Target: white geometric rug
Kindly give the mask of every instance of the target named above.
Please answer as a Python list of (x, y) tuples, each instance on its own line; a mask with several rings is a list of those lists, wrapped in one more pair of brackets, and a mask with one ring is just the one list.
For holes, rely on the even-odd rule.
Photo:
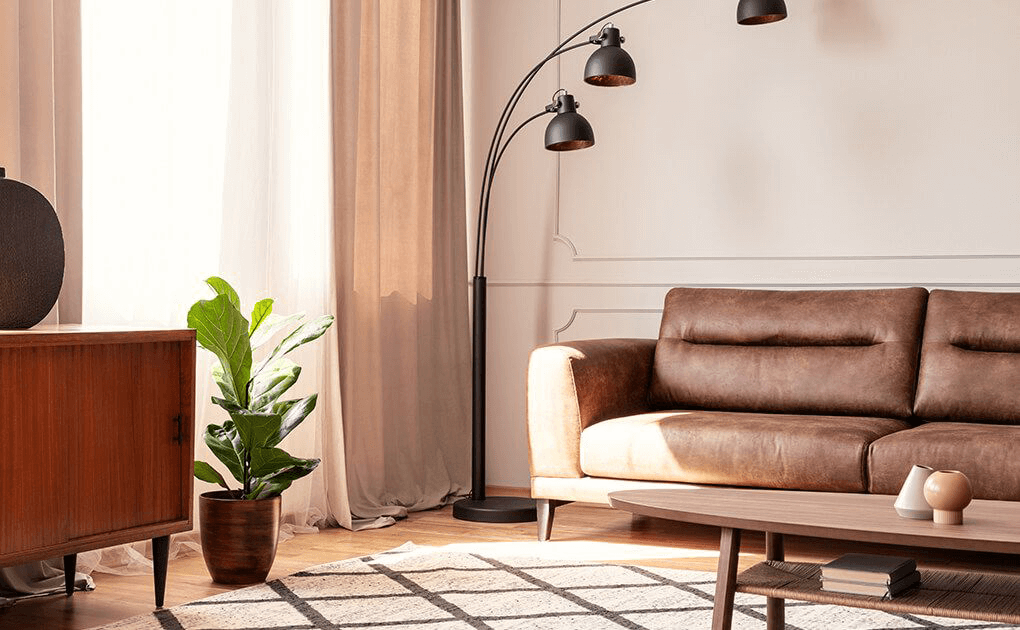
[[(490, 557), (478, 554), (445, 551), (407, 544), (388, 552), (316, 566), (287, 577), (104, 626), (105, 630), (310, 630), (350, 628), (384, 628), (390, 630), (459, 630), (467, 628), (501, 630), (596, 630), (628, 628), (634, 630), (665, 630), (711, 628), (714, 573), (619, 565), (580, 563), (554, 559)], [(791, 630), (854, 630), (951, 628), (955, 630), (1020, 628), (1015, 626), (917, 616), (787, 601), (787, 628)], [(737, 630), (764, 629), (765, 598), (737, 594), (733, 628)]]

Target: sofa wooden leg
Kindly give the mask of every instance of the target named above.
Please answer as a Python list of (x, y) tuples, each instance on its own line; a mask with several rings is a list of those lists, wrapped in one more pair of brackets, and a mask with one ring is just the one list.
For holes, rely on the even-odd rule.
[(543, 542), (549, 539), (553, 534), (553, 517), (560, 506), (564, 506), (572, 502), (566, 501), (558, 501), (553, 498), (538, 498), (534, 502), (535, 507), (539, 512), (539, 540)]
[(540, 499), (536, 500), (537, 514), (538, 541), (548, 541), (551, 535), (554, 516), (555, 506), (551, 500), (547, 499)]
[(547, 499), (537, 499), (536, 502), (538, 520), (538, 541), (547, 541), (551, 536), (555, 508), (570, 502), (568, 501), (555, 500)]

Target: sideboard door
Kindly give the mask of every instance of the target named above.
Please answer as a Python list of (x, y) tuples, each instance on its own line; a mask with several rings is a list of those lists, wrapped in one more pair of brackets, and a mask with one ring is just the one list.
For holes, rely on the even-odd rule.
[(65, 392), (56, 385), (54, 377), (62, 373), (61, 364), (70, 351), (59, 347), (0, 348), (0, 558), (35, 549), (58, 545), (65, 542), (67, 469), (66, 464), (68, 452), (65, 427), (54, 411), (66, 402)]
[(190, 445), (191, 413), (182, 409), (182, 343), (143, 343), (90, 345), (74, 348), (75, 361), (81, 369), (81, 382), (72, 385), (82, 400), (79, 417), (69, 419), (74, 432), (74, 449), (70, 456), (73, 479), (69, 529), (71, 539), (185, 519), (190, 513), (184, 502), (185, 493), (182, 450)]

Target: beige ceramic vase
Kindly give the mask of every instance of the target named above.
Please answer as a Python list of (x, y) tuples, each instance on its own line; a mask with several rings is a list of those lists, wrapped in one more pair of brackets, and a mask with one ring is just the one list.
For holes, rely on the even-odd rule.
[(945, 525), (958, 525), (963, 522), (962, 511), (972, 501), (973, 493), (969, 479), (961, 471), (938, 471), (931, 474), (926, 481), (924, 487), (924, 497), (933, 509), (933, 519), (936, 524)]
[(934, 512), (924, 496), (924, 485), (929, 476), (935, 472), (932, 468), (921, 465), (913, 465), (906, 479), (894, 504), (894, 508), (901, 517), (922, 520), (932, 520)]

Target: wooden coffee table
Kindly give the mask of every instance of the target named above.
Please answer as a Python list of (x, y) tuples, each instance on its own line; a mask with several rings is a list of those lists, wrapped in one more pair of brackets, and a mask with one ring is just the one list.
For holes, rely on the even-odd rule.
[[(609, 494), (611, 506), (645, 516), (722, 527), (712, 630), (727, 630), (731, 627), (735, 591), (767, 596), (767, 629), (780, 630), (785, 626), (784, 599), (789, 599), (890, 611), (997, 622), (1020, 622), (1020, 576), (970, 571), (921, 570), (921, 586), (891, 599), (821, 591), (818, 564), (784, 562), (783, 534), (934, 549), (1020, 554), (1020, 502), (976, 500), (965, 510), (963, 525), (947, 526), (899, 517), (893, 509), (894, 496), (855, 494), (697, 487), (689, 488), (620, 491)], [(766, 560), (737, 575), (741, 530), (761, 531), (766, 533)], [(922, 561), (923, 552), (914, 556)]]

